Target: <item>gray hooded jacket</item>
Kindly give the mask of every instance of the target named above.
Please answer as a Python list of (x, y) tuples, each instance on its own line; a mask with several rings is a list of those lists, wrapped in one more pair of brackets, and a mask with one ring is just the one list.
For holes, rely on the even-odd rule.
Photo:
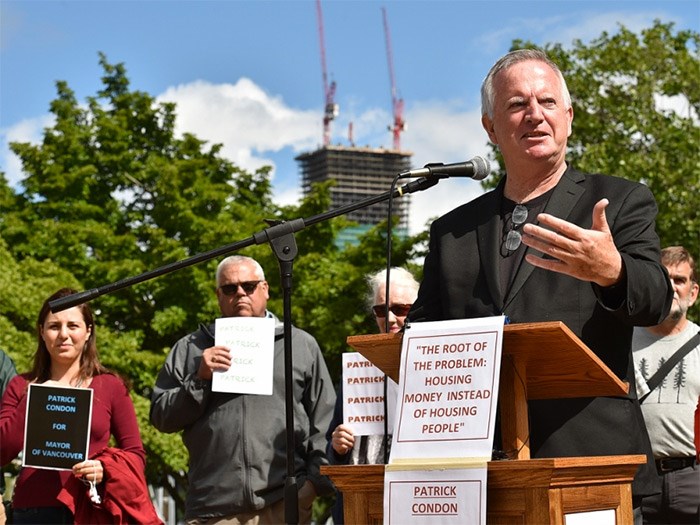
[[(283, 324), (273, 315), (276, 321), (274, 351), (274, 383), (272, 396), (212, 392), (210, 381), (199, 380), (196, 376), (204, 349), (214, 346), (214, 323), (208, 327), (201, 325), (198, 330), (182, 338), (173, 346), (157, 378), (151, 401), (150, 420), (155, 427), (164, 432), (182, 432), (182, 439), (189, 452), (189, 485), (186, 502), (186, 519), (219, 516), (255, 511), (281, 500), (286, 476), (286, 440)], [(299, 488), (309, 479), (319, 495), (332, 493), (333, 487), (329, 479), (320, 475), (319, 466), (327, 464), (325, 432), (331, 420), (335, 399), (334, 387), (318, 344), (310, 334), (292, 326), (295, 439), (295, 472)]]

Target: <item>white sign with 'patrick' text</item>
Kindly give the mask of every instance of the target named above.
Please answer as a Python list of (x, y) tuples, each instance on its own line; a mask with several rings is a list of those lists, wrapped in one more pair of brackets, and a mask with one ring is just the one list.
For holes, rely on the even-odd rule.
[(225, 371), (214, 371), (212, 381), (212, 391), (221, 392), (272, 395), (273, 388), (274, 342), (275, 321), (273, 318), (261, 317), (231, 317), (215, 319), (215, 345), (229, 347), (231, 359), (231, 367)]
[(421, 525), (456, 525), (485, 523), (486, 511), (486, 464), (478, 468), (467, 468), (436, 470), (391, 470), (388, 467), (385, 473), (384, 523)]
[[(358, 352), (343, 353), (343, 407), (344, 423), (351, 427), (355, 436), (370, 435), (384, 435), (385, 415), (389, 432), (393, 429), (398, 385)], [(386, 382), (386, 411), (385, 406), (385, 380)]]

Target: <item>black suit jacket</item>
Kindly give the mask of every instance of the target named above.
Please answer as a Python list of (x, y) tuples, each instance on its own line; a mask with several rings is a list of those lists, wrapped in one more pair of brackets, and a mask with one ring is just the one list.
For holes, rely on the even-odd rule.
[(659, 261), (659, 240), (655, 231), (656, 203), (646, 186), (623, 179), (597, 174), (583, 174), (569, 166), (554, 190), (544, 211), (587, 229), (591, 227), (593, 206), (602, 198), (610, 200), (606, 215), (617, 248), (621, 252), (625, 268), (625, 280), (611, 290), (558, 273), (537, 268), (523, 260), (506, 297), (500, 287), (499, 264), (502, 233), (499, 216), (505, 180), (497, 188), (435, 220), (431, 226), (429, 250), (424, 262), (424, 274), (417, 299), (409, 315), (409, 321), (427, 321), (507, 315), (513, 323), (561, 320), (596, 353), (615, 374), (631, 386), (628, 398), (595, 398), (535, 401), (529, 403), (531, 457), (557, 457), (646, 453), (649, 461), (638, 472), (633, 485), (635, 496), (658, 492), (658, 482), (648, 437), (636, 396), (631, 349), (632, 326), (659, 324), (668, 313), (673, 295), (667, 273)]

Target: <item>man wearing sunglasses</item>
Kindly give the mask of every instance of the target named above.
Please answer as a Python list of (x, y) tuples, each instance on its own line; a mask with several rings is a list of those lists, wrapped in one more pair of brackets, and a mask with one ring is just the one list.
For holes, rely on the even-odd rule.
[[(532, 458), (645, 454), (648, 462), (638, 469), (632, 487), (636, 517), (641, 518), (640, 498), (659, 491), (659, 481), (635, 389), (631, 348), (633, 326), (658, 324), (667, 316), (673, 296), (668, 276), (660, 261), (659, 239), (655, 231), (656, 203), (648, 187), (622, 178), (581, 172), (565, 161), (574, 114), (571, 98), (559, 67), (540, 50), (522, 49), (510, 52), (495, 63), (482, 84), (482, 125), (502, 155), (506, 174), (495, 189), (435, 220), (431, 225), (429, 247), (418, 297), (408, 317), (410, 321), (433, 321), (506, 315), (515, 323), (562, 321), (621, 379), (630, 385), (628, 396), (529, 401), (529, 445)], [(556, 348), (541, 348), (541, 352), (557, 362)]]
[[(164, 432), (183, 431), (183, 441), (189, 452), (188, 488), (185, 517), (187, 525), (252, 523), (269, 524), (285, 522), (283, 491), (287, 472), (286, 449), (284, 346), (283, 323), (267, 309), (269, 287), (260, 264), (252, 258), (236, 255), (224, 259), (219, 265), (216, 274), (216, 294), (222, 317), (271, 317), (275, 319), (274, 363), (274, 384), (272, 396), (211, 392), (211, 382), (213, 370), (226, 370), (235, 365), (235, 349), (215, 345), (215, 324), (204, 325), (175, 344), (158, 376), (152, 398), (150, 418), (155, 427)], [(334, 388), (318, 344), (311, 335), (293, 326), (292, 333), (296, 455), (296, 475), (299, 488), (299, 523), (310, 523), (312, 503), (317, 495), (332, 494), (333, 486), (329, 479), (320, 475), (320, 465), (327, 464), (324, 431), (329, 425), (335, 400)]]

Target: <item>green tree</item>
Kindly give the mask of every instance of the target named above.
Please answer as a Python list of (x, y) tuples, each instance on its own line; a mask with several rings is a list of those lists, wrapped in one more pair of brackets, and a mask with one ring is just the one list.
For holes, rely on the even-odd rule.
[[(232, 244), (249, 246), (241, 252), (256, 257), (265, 269), (272, 289), (270, 309), (282, 315), (278, 262), (265, 240), (251, 237), (269, 226), (268, 221), (313, 217), (328, 210), (330, 203), (329, 184), (319, 185), (297, 206), (278, 207), (273, 203), (269, 167), (249, 173), (220, 156), (221, 145), (210, 145), (189, 134), (177, 138), (174, 131), (175, 105), (156, 102), (149, 94), (131, 90), (123, 64), (112, 65), (100, 54), (103, 88), (82, 107), (66, 83), (57, 81), (57, 97), (50, 106), (56, 122), (45, 130), (41, 144), (14, 143), (10, 146), (22, 162), (24, 176), (19, 189), (10, 188), (0, 173), (0, 261), (4, 266), (0, 307), (0, 341), (22, 370), (27, 370), (36, 347), (35, 321), (43, 299), (61, 286), (71, 286), (79, 290), (96, 289), (104, 293), (91, 302), (97, 315), (99, 351), (103, 362), (129, 380), (148, 460), (147, 475), (149, 481), (167, 486), (180, 505), (186, 484), (187, 455), (179, 436), (159, 433), (148, 423), (149, 397), (157, 373), (172, 344), (202, 322), (209, 322), (219, 314), (214, 292), (214, 273), (218, 260), (208, 259), (127, 287), (122, 281), (216, 250), (222, 255)], [(310, 226), (295, 235), (300, 255), (295, 259), (292, 322), (315, 335), (326, 355), (336, 360), (345, 347), (345, 336), (365, 331), (368, 315), (358, 308), (365, 294), (363, 274), (383, 267), (384, 252), (375, 248), (384, 241), (380, 230), (372, 231), (348, 257), (337, 249), (332, 241), (347, 221), (340, 217)], [(393, 252), (397, 261), (408, 261), (411, 239), (395, 244)]]
[[(173, 104), (157, 103), (149, 94), (131, 90), (124, 66), (111, 64), (100, 54), (103, 88), (82, 107), (66, 83), (57, 82), (57, 97), (50, 106), (56, 123), (45, 130), (41, 144), (14, 143), (10, 147), (20, 157), (25, 175), (20, 189), (10, 188), (0, 172), (0, 263), (4, 267), (0, 305), (0, 343), (25, 371), (36, 346), (34, 323), (42, 300), (60, 286), (69, 286), (82, 290), (108, 285), (245, 239), (269, 226), (264, 220), (293, 220), (326, 212), (330, 202), (330, 184), (317, 185), (298, 207), (274, 205), (268, 167), (249, 173), (221, 157), (221, 145), (205, 143), (189, 133), (177, 138), (173, 129), (177, 110)], [(698, 256), (698, 216), (691, 197), (698, 193), (698, 34), (687, 31), (673, 32), (673, 26), (656, 23), (639, 37), (622, 28), (617, 35), (603, 35), (587, 47), (578, 42), (570, 52), (555, 44), (545, 47), (563, 68), (573, 94), (576, 114), (569, 158), (582, 169), (603, 172), (643, 181), (653, 189), (659, 203), (659, 230), (663, 244), (685, 244)], [(134, 402), (148, 456), (148, 479), (168, 486), (168, 475), (177, 481), (170, 491), (180, 502), (186, 482), (187, 455), (178, 436), (159, 433), (148, 424), (148, 398), (158, 370), (175, 340), (218, 315), (213, 280), (217, 260), (212, 259), (102, 295), (92, 302), (97, 315), (99, 348), (104, 363), (132, 382)], [(375, 332), (373, 321), (364, 308), (365, 275), (385, 266), (386, 223), (367, 233), (358, 246), (339, 251), (332, 241), (347, 221), (340, 217), (305, 228), (294, 236), (300, 251), (294, 265), (292, 321), (318, 338), (334, 377), (338, 377), (340, 357), (348, 335)], [(277, 259), (263, 242), (241, 251), (258, 259), (266, 270), (272, 293), (270, 308), (281, 316), (282, 306)], [(406, 240), (392, 239), (392, 263), (416, 270), (428, 232)], [(688, 102), (688, 115), (661, 110), (656, 105), (659, 96), (683, 96)]]

